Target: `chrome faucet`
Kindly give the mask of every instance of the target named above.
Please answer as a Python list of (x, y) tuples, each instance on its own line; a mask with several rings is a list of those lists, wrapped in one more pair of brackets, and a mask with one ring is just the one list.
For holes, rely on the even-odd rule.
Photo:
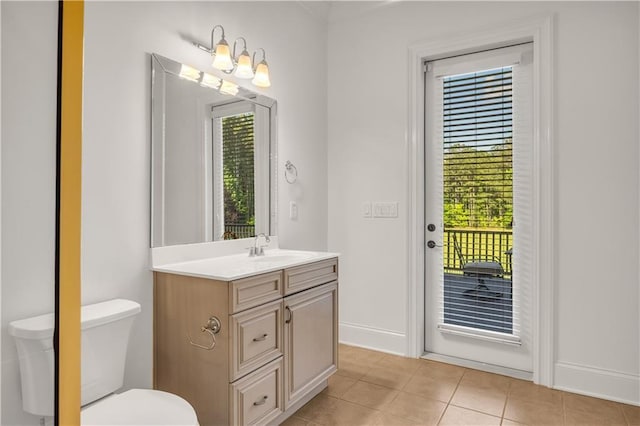
[(258, 242), (260, 237), (264, 237), (265, 241), (265, 243), (270, 243), (270, 237), (263, 233), (259, 233), (259, 234), (255, 236), (254, 245), (255, 246), (250, 247), (249, 250), (249, 257), (259, 256), (263, 256), (265, 255), (264, 251), (264, 247), (266, 247), (266, 245), (262, 245), (258, 246)]

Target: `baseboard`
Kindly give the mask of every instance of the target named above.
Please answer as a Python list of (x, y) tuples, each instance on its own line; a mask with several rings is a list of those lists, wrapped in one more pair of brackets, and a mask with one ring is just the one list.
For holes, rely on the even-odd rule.
[(554, 383), (554, 388), (566, 391), (624, 403), (633, 405), (640, 406), (640, 376), (631, 374), (602, 369), (564, 362), (557, 362), (555, 366)]
[(339, 325), (339, 339), (341, 343), (398, 355), (406, 356), (406, 335), (402, 333), (354, 324), (342, 322)]

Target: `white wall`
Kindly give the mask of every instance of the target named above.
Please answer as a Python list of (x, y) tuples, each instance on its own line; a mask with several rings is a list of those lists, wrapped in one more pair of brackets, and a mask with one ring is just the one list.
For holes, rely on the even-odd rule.
[(2, 13), (2, 113), (1, 117), (2, 127), (2, 189), (1, 209), (2, 221), (1, 309), (2, 317), (2, 425), (38, 424), (38, 418), (23, 413), (21, 406), (18, 360), (14, 342), (7, 332), (7, 324), (14, 320), (53, 311), (54, 300), (55, 199), (57, 36), (57, 2), (6, 2), (0, 2)]
[[(556, 170), (554, 190), (556, 267), (554, 283), (557, 313), (555, 332), (556, 387), (639, 403), (639, 388), (638, 245), (639, 218), (638, 201), (638, 3), (474, 2), (407, 2), (366, 9), (334, 3), (329, 28), (329, 250), (341, 252), (341, 339), (393, 352), (404, 352), (406, 347), (407, 289), (409, 285), (407, 269), (407, 189), (408, 45), (508, 23), (515, 19), (553, 14), (555, 21), (555, 112), (554, 159)], [(362, 202), (399, 200), (399, 219), (363, 219), (361, 212)]]
[[(151, 387), (152, 363), (152, 275), (148, 268), (150, 229), (150, 56), (152, 52), (204, 69), (209, 67), (209, 57), (183, 38), (209, 43), (212, 25), (224, 24), (228, 39), (245, 36), (251, 49), (265, 47), (273, 84), (265, 94), (278, 100), (279, 167), (289, 158), (300, 170), (299, 184), (288, 186), (280, 173), (279, 211), (287, 211), (290, 198), (299, 203), (299, 219), (294, 223), (282, 214), (279, 219), (279, 239), (283, 247), (323, 250), (327, 247), (326, 102), (326, 26), (294, 2), (271, 3), (261, 2), (89, 2), (85, 3), (85, 52), (83, 149), (82, 300), (84, 304), (120, 296), (141, 302), (143, 311), (134, 327), (127, 363), (126, 387)], [(53, 310), (55, 189), (55, 148), (57, 3), (2, 2), (2, 305), (2, 424), (38, 424), (38, 419), (22, 413), (16, 347), (5, 332), (8, 321)]]

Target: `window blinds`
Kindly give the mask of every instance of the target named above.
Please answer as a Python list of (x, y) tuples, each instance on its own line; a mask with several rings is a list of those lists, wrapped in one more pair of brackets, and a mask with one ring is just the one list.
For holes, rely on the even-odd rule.
[(512, 212), (512, 147), (513, 125), (512, 90), (512, 66), (497, 69), (448, 77), (443, 80), (443, 134), (444, 156), (444, 198), (445, 208), (463, 207), (457, 218), (453, 212), (444, 220), (456, 221), (455, 225), (474, 227), (493, 227), (510, 228)]
[(224, 191), (224, 215), (225, 231), (232, 233), (234, 238), (242, 238), (254, 236), (255, 215), (254, 166), (254, 112), (247, 113), (223, 117), (222, 122), (223, 175)]
[[(446, 250), (447, 257), (457, 257), (460, 270), (447, 272), (444, 278), (442, 322), (446, 324), (473, 328), (479, 330), (513, 334), (513, 316), (510, 277), (505, 276), (505, 266), (501, 254), (495, 255), (493, 245), (486, 242), (498, 228), (510, 228), (512, 212), (512, 157), (513, 117), (512, 66), (444, 77), (442, 81), (443, 194)], [(474, 231), (447, 232), (447, 228), (468, 228)], [(477, 231), (488, 228), (492, 231)]]

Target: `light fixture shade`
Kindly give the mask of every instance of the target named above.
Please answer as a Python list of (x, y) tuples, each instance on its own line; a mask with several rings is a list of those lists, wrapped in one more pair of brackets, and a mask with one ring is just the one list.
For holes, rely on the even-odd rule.
[(203, 73), (202, 81), (200, 82), (201, 86), (208, 87), (214, 89), (218, 89), (221, 83), (221, 79), (217, 77), (207, 73)]
[(213, 61), (212, 66), (217, 69), (224, 71), (231, 71), (234, 67), (228, 43), (222, 38), (215, 48), (215, 52), (213, 55)]
[(237, 67), (234, 75), (239, 78), (243, 78), (247, 79), (255, 77), (252, 66), (251, 59), (248, 52), (245, 49), (240, 55), (237, 60)]
[(252, 82), (255, 86), (260, 87), (266, 88), (271, 86), (269, 75), (269, 71), (267, 63), (263, 60), (257, 65), (255, 73), (255, 77), (253, 78)]
[(239, 91), (239, 89), (238, 85), (226, 80), (222, 80), (222, 84), (219, 90), (221, 92), (219, 93), (227, 94), (233, 96), (237, 95)]
[(182, 64), (181, 69), (179, 75), (182, 78), (192, 81), (197, 82), (200, 78), (200, 71), (187, 65)]

